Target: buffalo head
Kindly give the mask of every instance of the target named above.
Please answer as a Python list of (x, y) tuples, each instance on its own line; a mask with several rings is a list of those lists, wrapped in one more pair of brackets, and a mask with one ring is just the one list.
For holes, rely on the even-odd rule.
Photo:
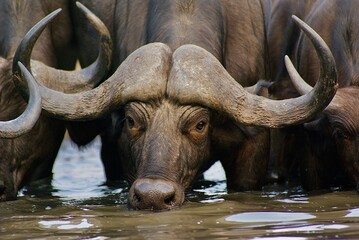
[[(332, 177), (339, 172), (340, 169), (344, 169), (350, 179), (350, 182), (358, 187), (359, 179), (359, 125), (357, 120), (359, 117), (357, 107), (359, 103), (358, 94), (359, 90), (357, 86), (348, 86), (350, 87), (339, 88), (336, 94), (329, 105), (325, 109), (312, 120), (304, 124), (304, 127), (309, 134), (313, 133), (311, 145), (315, 144), (314, 138), (319, 136), (323, 138), (320, 143), (316, 144), (312, 149), (322, 148), (317, 154), (313, 153), (312, 154), (315, 159), (313, 162), (317, 161), (322, 161), (321, 164), (327, 166), (330, 177)], [(312, 87), (300, 78), (295, 77), (291, 78), (294, 85), (300, 94), (305, 94), (313, 89)], [(324, 160), (321, 160), (323, 153), (328, 153), (328, 157)]]
[[(160, 43), (151, 43), (136, 50), (123, 62), (112, 76), (100, 85), (92, 90), (74, 94), (63, 93), (39, 86), (43, 102), (43, 109), (52, 116), (68, 120), (81, 120), (96, 119), (114, 111), (118, 117), (112, 125), (115, 130), (111, 143), (116, 146), (112, 153), (120, 163), (123, 176), (130, 181), (129, 205), (136, 209), (153, 209), (157, 210), (168, 209), (181, 205), (184, 200), (184, 191), (205, 168), (215, 160), (214, 149), (228, 140), (238, 138), (232, 135), (235, 131), (222, 135), (223, 139), (214, 139), (215, 133), (218, 129), (225, 128), (219, 124), (231, 121), (232, 126), (249, 125), (268, 127), (280, 127), (304, 122), (325, 108), (335, 94), (337, 86), (335, 64), (330, 52), (320, 38), (305, 24), (297, 20), (304, 31), (310, 36), (317, 49), (322, 65), (321, 75), (314, 89), (304, 96), (278, 101), (251, 94), (233, 79), (217, 59), (206, 50), (194, 45), (183, 45), (173, 52), (167, 45)], [(289, 66), (290, 71), (296, 71), (293, 67)]]

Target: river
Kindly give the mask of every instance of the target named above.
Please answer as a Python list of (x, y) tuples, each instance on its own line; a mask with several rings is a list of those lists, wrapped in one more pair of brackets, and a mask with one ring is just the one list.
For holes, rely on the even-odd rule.
[(359, 195), (354, 191), (339, 191), (307, 193), (297, 186), (265, 186), (262, 191), (243, 192), (227, 194), (226, 189), (225, 176), (221, 167), (218, 163), (205, 174), (206, 182), (187, 193), (185, 204), (180, 208), (165, 212), (133, 211), (127, 209), (127, 198), (128, 188), (126, 183), (117, 183), (112, 186), (104, 186), (105, 178), (99, 156), (100, 141), (96, 139), (89, 147), (79, 150), (66, 139), (63, 143), (53, 170), (54, 175), (52, 180), (39, 181), (20, 191), (18, 200), (0, 203), (0, 239), (129, 239), (277, 239), (291, 239), (334, 238), (359, 238)]

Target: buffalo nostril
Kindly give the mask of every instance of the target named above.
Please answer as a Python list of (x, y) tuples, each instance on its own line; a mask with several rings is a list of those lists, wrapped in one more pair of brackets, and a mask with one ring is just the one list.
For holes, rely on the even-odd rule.
[(173, 194), (173, 195), (166, 198), (164, 202), (165, 202), (166, 205), (173, 206), (175, 205), (175, 194)]
[(132, 200), (134, 204), (139, 204), (141, 202), (141, 198), (136, 194), (134, 194)]

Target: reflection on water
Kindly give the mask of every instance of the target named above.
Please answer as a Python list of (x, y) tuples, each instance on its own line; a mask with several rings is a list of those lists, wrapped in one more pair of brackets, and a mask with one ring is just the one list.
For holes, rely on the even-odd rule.
[(191, 238), (216, 239), (276, 239), (342, 238), (359, 238), (359, 196), (355, 191), (338, 192), (306, 193), (299, 187), (266, 186), (261, 192), (247, 192), (227, 194), (223, 171), (218, 164), (210, 173), (205, 173), (205, 179), (186, 195), (187, 201), (183, 207), (170, 211), (160, 212), (138, 211), (129, 211), (126, 206), (128, 189), (126, 183), (121, 182), (108, 186), (104, 185), (105, 179), (99, 156), (100, 143), (98, 140), (86, 149), (79, 151), (68, 142), (64, 142), (54, 169), (54, 180), (40, 181), (22, 190), (17, 201), (0, 203), (0, 239), (7, 239), (108, 239), (112, 238), (131, 239), (187, 239)]
[(359, 208), (354, 208), (356, 209), (350, 209), (348, 214), (345, 215), (345, 217), (359, 217)]
[(81, 220), (81, 223), (77, 224), (71, 224), (71, 221), (55, 220), (56, 221), (51, 220), (47, 221), (45, 220), (39, 221), (39, 224), (44, 226), (45, 228), (49, 228), (54, 227), (60, 229), (74, 229), (85, 228), (89, 228), (93, 226), (93, 224), (89, 223), (87, 219), (85, 218)]
[[(52, 183), (53, 188), (58, 189), (58, 191), (52, 195), (63, 198), (61, 199), (83, 199), (103, 196), (106, 191), (106, 187), (101, 186), (105, 181), (105, 175), (101, 165), (99, 149), (101, 144), (98, 138), (90, 146), (82, 150), (79, 155), (77, 148), (69, 141), (64, 142), (62, 147), (67, 150), (59, 152), (58, 158), (63, 161), (56, 161), (54, 167), (54, 175)], [(78, 156), (75, 159), (74, 156)]]
[(311, 214), (307, 213), (285, 212), (255, 212), (251, 213), (241, 213), (232, 215), (226, 218), (226, 221), (243, 222), (251, 223), (256, 222), (278, 222), (306, 220), (310, 219), (315, 218), (315, 216)]

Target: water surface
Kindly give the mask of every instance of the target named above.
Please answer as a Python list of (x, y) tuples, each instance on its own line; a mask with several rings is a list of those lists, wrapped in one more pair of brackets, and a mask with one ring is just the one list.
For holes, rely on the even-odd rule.
[(202, 187), (198, 187), (187, 194), (187, 202), (180, 208), (166, 212), (131, 211), (126, 208), (128, 189), (126, 183), (117, 183), (112, 186), (104, 186), (105, 178), (99, 156), (100, 141), (96, 140), (90, 147), (80, 151), (68, 141), (64, 142), (55, 165), (53, 180), (38, 182), (21, 191), (18, 200), (9, 202), (0, 203), (0, 239), (128, 239), (236, 239), (240, 238), (251, 239), (300, 239), (323, 238), (359, 238), (359, 195), (354, 191), (321, 192), (308, 194), (299, 187), (267, 186), (261, 191), (227, 194), (223, 171), (218, 164), (204, 175), (209, 182), (204, 182)]

